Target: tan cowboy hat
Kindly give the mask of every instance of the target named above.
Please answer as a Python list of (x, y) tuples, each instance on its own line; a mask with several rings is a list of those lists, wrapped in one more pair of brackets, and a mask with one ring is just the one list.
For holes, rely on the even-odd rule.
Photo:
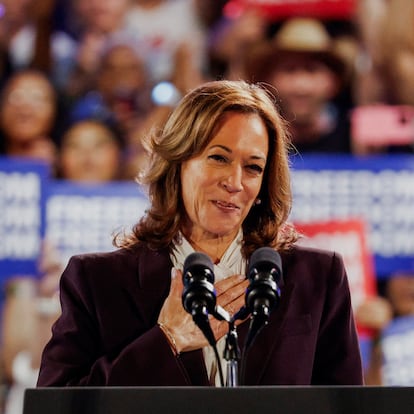
[(288, 20), (283, 24), (272, 39), (260, 44), (253, 46), (246, 54), (246, 74), (248, 78), (254, 81), (262, 81), (266, 79), (275, 64), (288, 54), (292, 54), (309, 55), (317, 58), (326, 63), (338, 76), (341, 81), (343, 80), (347, 70), (347, 66), (341, 55), (336, 52), (335, 48), (335, 44), (322, 23), (315, 19), (303, 17), (296, 17)]

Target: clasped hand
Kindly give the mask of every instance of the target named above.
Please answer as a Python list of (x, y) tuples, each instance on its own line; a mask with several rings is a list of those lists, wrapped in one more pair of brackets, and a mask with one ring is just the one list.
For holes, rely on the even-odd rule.
[[(208, 342), (201, 331), (193, 321), (192, 317), (184, 308), (182, 304), (182, 295), (183, 289), (182, 274), (182, 270), (173, 269), (172, 274), (170, 292), (164, 303), (159, 315), (158, 322), (165, 326), (174, 338), (177, 352), (183, 352), (190, 351), (201, 348), (208, 345)], [(245, 303), (245, 292), (248, 286), (248, 281), (244, 275), (234, 275), (215, 283), (217, 301), (217, 305), (222, 307), (229, 313), (231, 318)], [(228, 332), (228, 322), (224, 321), (220, 321), (210, 316), (210, 325), (217, 341)]]

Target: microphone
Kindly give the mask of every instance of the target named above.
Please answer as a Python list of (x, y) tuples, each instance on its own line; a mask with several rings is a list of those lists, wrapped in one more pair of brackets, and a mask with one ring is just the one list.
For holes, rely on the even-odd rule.
[(201, 252), (195, 252), (188, 255), (184, 262), (183, 273), (183, 281), (184, 287), (182, 295), (182, 303), (185, 310), (192, 315), (194, 321), (201, 330), (208, 341), (213, 347), (216, 342), (209, 322), (208, 315), (216, 313), (216, 297), (214, 285), (214, 266), (209, 256)]
[(279, 304), (280, 298), (280, 291), (278, 285), (282, 277), (282, 264), (280, 254), (270, 247), (263, 247), (256, 250), (251, 256), (247, 275), (250, 283), (245, 296), (246, 308), (251, 314), (251, 318), (248, 335), (246, 341), (246, 349), (250, 346), (258, 333), (268, 322), (271, 311)]

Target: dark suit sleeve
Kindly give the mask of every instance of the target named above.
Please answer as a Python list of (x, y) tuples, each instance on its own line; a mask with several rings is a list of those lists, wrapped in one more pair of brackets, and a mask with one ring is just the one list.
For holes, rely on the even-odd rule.
[[(52, 329), (52, 337), (44, 350), (37, 386), (72, 386), (87, 385), (92, 386), (115, 385), (188, 385), (188, 377), (180, 359), (174, 355), (164, 335), (158, 326), (152, 326), (144, 332), (131, 335), (135, 328), (119, 328), (126, 335), (120, 335), (120, 343), (115, 346), (106, 344), (102, 328), (108, 320), (103, 320), (99, 308), (103, 305), (96, 306), (96, 291), (84, 269), (80, 259), (72, 257), (61, 279), (61, 297), (62, 313)], [(115, 329), (117, 324), (128, 326), (127, 322), (114, 319)], [(119, 318), (116, 309), (113, 309), (114, 318)], [(95, 278), (92, 283), (97, 283)]]
[(332, 258), (332, 264), (328, 275), (326, 297), (322, 317), (320, 323), (312, 380), (312, 384), (359, 385), (363, 383), (362, 367), (358, 339), (353, 316), (349, 286), (345, 269), (341, 257), (335, 254)]

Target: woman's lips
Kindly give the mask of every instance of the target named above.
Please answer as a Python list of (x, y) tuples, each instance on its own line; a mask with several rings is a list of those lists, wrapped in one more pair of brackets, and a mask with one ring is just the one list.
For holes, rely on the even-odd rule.
[(239, 208), (237, 205), (220, 200), (214, 200), (213, 203), (218, 207), (221, 209), (225, 210), (230, 211), (238, 210)]

